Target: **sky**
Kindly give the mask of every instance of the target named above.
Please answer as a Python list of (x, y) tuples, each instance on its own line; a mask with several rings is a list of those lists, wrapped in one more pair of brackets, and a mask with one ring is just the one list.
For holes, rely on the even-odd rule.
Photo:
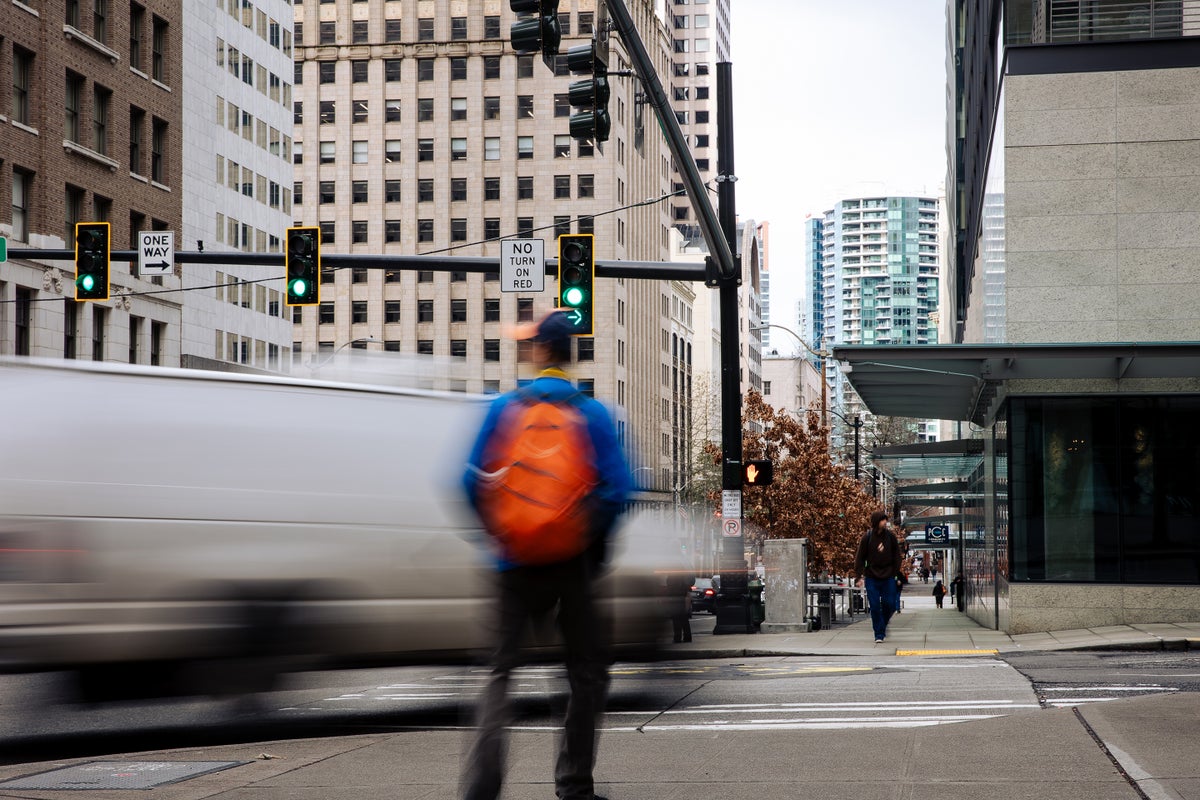
[[(946, 175), (946, 0), (732, 0), (731, 47), (737, 212), (740, 220), (768, 221), (772, 322), (799, 329), (789, 320), (804, 288), (803, 222), (808, 214), (819, 215), (841, 199), (869, 194), (925, 194), (938, 197)], [(784, 355), (798, 347), (787, 333), (775, 331), (770, 343)]]

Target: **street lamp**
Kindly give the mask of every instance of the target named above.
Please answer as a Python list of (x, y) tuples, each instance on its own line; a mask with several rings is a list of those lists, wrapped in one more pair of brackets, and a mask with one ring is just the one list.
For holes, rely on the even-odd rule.
[(860, 448), (860, 437), (859, 433), (864, 423), (862, 421), (860, 416), (856, 414), (853, 423), (839, 412), (830, 409), (830, 413), (834, 414), (841, 419), (848, 425), (854, 428), (854, 476), (856, 481), (860, 481), (860, 460), (859, 456)]
[(753, 332), (760, 332), (769, 328), (777, 328), (785, 331), (792, 335), (806, 350), (818, 359), (818, 368), (821, 380), (821, 391), (822, 423), (827, 425), (827, 404), (828, 386), (825, 374), (825, 358), (830, 354), (824, 350), (815, 350), (798, 334), (790, 328), (779, 324), (767, 323), (756, 326), (751, 326), (749, 330)]
[(315, 355), (309, 361), (309, 367), (312, 377), (316, 377), (320, 370), (322, 368), (336, 357), (337, 354), (346, 348), (358, 343), (381, 343), (383, 341), (370, 336), (353, 339), (344, 343), (335, 349), (324, 358), (318, 362)]

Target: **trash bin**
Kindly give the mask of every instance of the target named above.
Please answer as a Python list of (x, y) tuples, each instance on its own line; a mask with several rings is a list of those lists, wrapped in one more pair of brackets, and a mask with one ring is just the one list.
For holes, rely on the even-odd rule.
[(757, 631), (765, 619), (765, 603), (763, 598), (764, 586), (763, 581), (759, 579), (750, 579), (747, 585), (747, 591), (750, 614), (750, 622), (753, 629)]

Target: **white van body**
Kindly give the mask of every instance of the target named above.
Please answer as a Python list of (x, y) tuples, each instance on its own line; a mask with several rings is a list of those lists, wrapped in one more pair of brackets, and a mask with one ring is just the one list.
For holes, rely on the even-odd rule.
[[(465, 458), (486, 409), (487, 398), (414, 389), (199, 371), (25, 359), (0, 359), (0, 415), (7, 429), (0, 447), (0, 669), (20, 671), (204, 660), (281, 654), (313, 656), (325, 663), (430, 661), (471, 654), (486, 643), (493, 600), (490, 544), (458, 486)], [(611, 606), (618, 645), (651, 644), (660, 635), (664, 617), (656, 596), (664, 570), (677, 566), (679, 545), (652, 526), (631, 522), (619, 530), (603, 592)]]

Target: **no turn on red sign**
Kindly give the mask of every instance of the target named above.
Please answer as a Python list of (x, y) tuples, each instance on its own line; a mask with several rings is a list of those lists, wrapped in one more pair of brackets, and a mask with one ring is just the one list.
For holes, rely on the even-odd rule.
[(501, 292), (544, 292), (545, 267), (544, 252), (544, 241), (540, 239), (509, 239), (501, 241)]

